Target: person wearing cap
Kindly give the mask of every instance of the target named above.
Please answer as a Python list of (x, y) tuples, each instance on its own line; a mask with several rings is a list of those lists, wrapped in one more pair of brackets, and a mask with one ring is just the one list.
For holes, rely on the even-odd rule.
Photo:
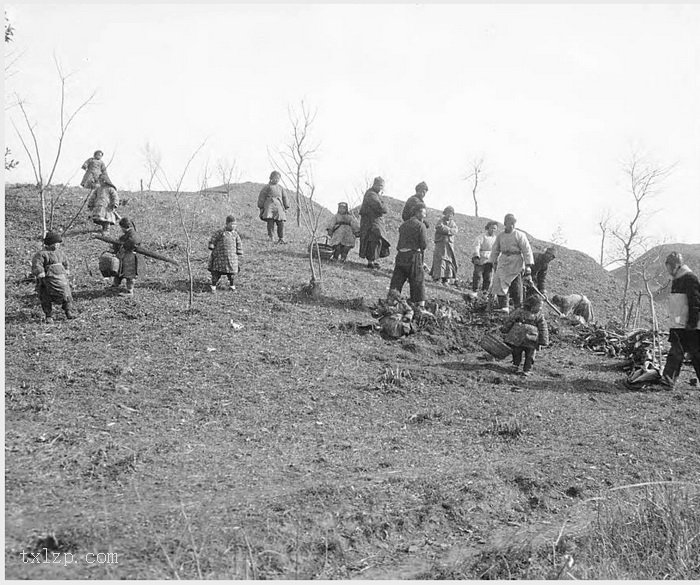
[(52, 308), (53, 303), (60, 303), (68, 320), (76, 317), (73, 311), (73, 299), (68, 278), (69, 274), (69, 261), (64, 251), (59, 249), (62, 242), (61, 234), (49, 230), (44, 239), (44, 249), (33, 256), (32, 261), (32, 273), (36, 279), (36, 289), (38, 294), (40, 305), (44, 313), (46, 323), (53, 323)]
[(329, 237), (330, 235), (329, 245), (333, 247), (333, 254), (330, 261), (335, 261), (346, 262), (349, 251), (356, 245), (356, 234), (358, 234), (360, 229), (360, 224), (353, 214), (349, 212), (348, 204), (341, 201), (338, 205), (338, 210), (327, 230)]
[(682, 255), (678, 252), (670, 252), (665, 261), (665, 268), (672, 278), (671, 291), (669, 298), (669, 340), (671, 345), (661, 377), (661, 384), (669, 389), (674, 388), (680, 373), (685, 354), (688, 354), (696, 375), (700, 380), (700, 283), (698, 278), (684, 262)]
[(537, 288), (545, 297), (547, 296), (546, 287), (546, 280), (548, 268), (551, 261), (555, 259), (556, 255), (556, 248), (553, 246), (549, 246), (542, 252), (538, 252), (533, 255), (534, 261), (531, 270), (531, 278), (533, 283)]
[(83, 164), (81, 168), (86, 171), (80, 184), (83, 187), (91, 190), (98, 186), (100, 176), (107, 173), (107, 169), (105, 164), (102, 159), (104, 153), (100, 150), (97, 150), (92, 157), (86, 160)]
[(241, 237), (236, 230), (236, 219), (232, 214), (226, 217), (224, 228), (217, 231), (213, 234), (208, 243), (208, 248), (211, 252), (208, 264), (208, 270), (211, 274), (211, 283), (210, 288), (211, 292), (216, 292), (217, 284), (223, 275), (227, 276), (230, 291), (235, 291), (234, 276), (240, 272), (240, 258), (243, 254)]
[(273, 171), (270, 175), (268, 184), (260, 191), (258, 199), (257, 206), (260, 210), (259, 218), (267, 223), (267, 232), (269, 241), (272, 242), (274, 238), (275, 225), (277, 230), (278, 244), (282, 244), (286, 243), (284, 239), (284, 226), (286, 219), (286, 212), (290, 207), (285, 190), (279, 183), (281, 179), (281, 174), (277, 171)]
[(489, 221), (485, 226), (485, 233), (480, 235), (474, 242), (472, 250), (472, 262), (474, 266), (472, 282), (472, 288), (473, 292), (477, 292), (480, 288), (484, 291), (490, 290), (493, 269), (493, 265), (490, 259), (491, 250), (496, 239), (496, 230), (499, 224), (495, 221)]
[[(428, 189), (428, 185), (423, 181), (415, 186), (415, 194), (408, 198), (402, 212), (402, 220), (405, 221), (409, 220), (414, 214), (414, 209), (416, 205), (423, 204), (424, 206), (424, 199)], [(426, 219), (423, 219), (427, 229), (431, 228)]]
[(454, 219), (455, 212), (453, 206), (449, 206), (444, 209), (442, 218), (437, 223), (435, 229), (433, 261), (430, 274), (435, 281), (440, 280), (443, 284), (447, 284), (451, 279), (456, 279), (457, 275), (457, 263), (454, 251), (454, 238), (458, 231), (458, 227)]
[[(504, 231), (497, 235), (492, 248), (489, 260), (496, 268), (494, 274), (492, 284), (492, 290), (497, 299), (497, 311), (509, 313), (508, 300), (509, 288), (511, 284), (524, 271), (527, 280), (530, 276), (531, 268), (534, 260), (530, 244), (524, 233), (519, 230), (515, 229), (516, 219), (513, 214), (507, 214), (504, 219)], [(513, 300), (515, 308), (519, 308), (522, 303), (522, 295), (514, 296)]]
[(384, 216), (388, 213), (388, 209), (381, 195), (384, 188), (384, 180), (380, 177), (376, 177), (371, 188), (366, 191), (360, 210), (360, 240), (359, 257), (367, 260), (367, 268), (374, 269), (381, 268), (378, 259), (387, 257), (390, 253), (390, 244), (387, 238)]
[(119, 218), (116, 210), (119, 205), (119, 199), (116, 187), (111, 182), (109, 178), (106, 174), (102, 174), (98, 179), (98, 183), (90, 195), (87, 203), (87, 207), (90, 212), (93, 222), (101, 227), (102, 234), (108, 232), (109, 227), (116, 224)]
[(141, 243), (134, 224), (129, 218), (124, 217), (119, 221), (119, 225), (123, 232), (119, 239), (118, 244), (115, 244), (115, 254), (120, 261), (119, 270), (113, 281), (112, 288), (117, 290), (124, 278), (126, 281), (126, 291), (121, 293), (122, 295), (132, 297), (134, 293), (134, 282), (138, 275), (138, 257), (136, 254), (136, 249)]
[(410, 300), (416, 307), (418, 313), (426, 315), (430, 314), (425, 308), (424, 276), (423, 263), (423, 254), (428, 244), (427, 228), (425, 226), (424, 221), (427, 210), (422, 202), (413, 207), (413, 216), (402, 223), (399, 229), (399, 239), (397, 245), (397, 253), (393, 272), (390, 283), (390, 290), (401, 292), (403, 286), (407, 280), (410, 288)]

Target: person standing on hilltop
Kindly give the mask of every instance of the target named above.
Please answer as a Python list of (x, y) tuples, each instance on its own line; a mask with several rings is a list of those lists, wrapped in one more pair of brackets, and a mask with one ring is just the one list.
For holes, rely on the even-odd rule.
[(99, 178), (107, 173), (107, 169), (105, 163), (102, 161), (103, 153), (100, 149), (94, 152), (93, 156), (84, 162), (81, 168), (86, 171), (80, 184), (83, 187), (91, 190), (98, 186), (99, 182)]
[(490, 256), (493, 245), (496, 239), (496, 230), (499, 224), (495, 221), (489, 221), (485, 226), (485, 233), (480, 235), (474, 242), (472, 250), (472, 262), (474, 267), (473, 271), (472, 286), (473, 292), (478, 292), (480, 287), (483, 291), (488, 291), (491, 285), (493, 266), (490, 260)]
[(670, 325), (669, 340), (671, 345), (661, 377), (661, 384), (669, 389), (673, 389), (680, 373), (685, 353), (688, 353), (697, 377), (700, 381), (700, 283), (697, 277), (683, 261), (682, 255), (678, 252), (672, 252), (666, 257), (665, 264), (666, 270), (672, 278), (671, 292), (669, 298), (669, 317)]
[[(505, 313), (509, 313), (508, 300), (509, 285), (521, 274), (524, 268), (526, 279), (530, 279), (531, 266), (534, 262), (532, 251), (528, 240), (524, 233), (515, 229), (516, 219), (514, 215), (509, 213), (504, 217), (504, 231), (497, 235), (490, 255), (489, 260), (496, 268), (492, 284), (492, 290), (496, 295), (498, 303), (497, 310)], [(520, 308), (522, 301), (522, 296), (513, 299), (515, 308)]]
[(224, 228), (215, 232), (208, 242), (208, 247), (211, 252), (207, 269), (211, 272), (211, 292), (216, 292), (217, 284), (223, 274), (227, 276), (229, 283), (229, 290), (235, 291), (234, 276), (240, 272), (240, 262), (239, 257), (243, 256), (241, 239), (236, 230), (236, 218), (230, 214), (226, 219)]
[(435, 230), (433, 261), (431, 271), (432, 278), (436, 281), (441, 280), (442, 284), (446, 284), (452, 279), (456, 279), (457, 275), (457, 263), (454, 251), (454, 238), (458, 231), (458, 227), (454, 219), (454, 208), (448, 205), (443, 212), (443, 216), (436, 225)]
[(44, 239), (44, 250), (36, 253), (32, 259), (32, 273), (36, 279), (36, 287), (40, 304), (45, 316), (45, 323), (53, 323), (52, 308), (53, 303), (61, 303), (67, 319), (74, 319), (75, 315), (72, 310), (73, 306), (73, 299), (68, 278), (69, 272), (69, 264), (67, 256), (64, 251), (59, 249), (62, 239), (61, 234), (49, 230)]
[(98, 184), (94, 189), (88, 199), (87, 207), (91, 214), (92, 219), (94, 223), (101, 227), (102, 234), (106, 233), (111, 225), (115, 225), (119, 219), (116, 210), (119, 205), (119, 199), (116, 187), (111, 182), (106, 174), (102, 174), (98, 179)]
[[(406, 202), (402, 212), (402, 220), (405, 221), (409, 220), (414, 214), (414, 210), (417, 205), (424, 204), (425, 195), (427, 194), (428, 188), (427, 184), (423, 181), (415, 186), (415, 194), (410, 197)], [(426, 219), (423, 220), (428, 229), (430, 227)]]
[(423, 254), (428, 244), (427, 230), (424, 221), (427, 212), (424, 203), (413, 206), (413, 216), (406, 221), (400, 226), (394, 270), (390, 282), (390, 291), (400, 291), (407, 280), (410, 288), (410, 299), (420, 314), (430, 315), (425, 308), (424, 274), (423, 263)]
[(276, 225), (278, 239), (277, 243), (282, 244), (286, 243), (284, 239), (284, 224), (286, 220), (286, 212), (290, 207), (285, 190), (279, 183), (281, 179), (281, 175), (278, 171), (274, 171), (270, 174), (269, 183), (260, 192), (258, 199), (257, 206), (260, 210), (260, 219), (267, 223), (267, 232), (269, 241), (272, 242)]
[(327, 230), (330, 237), (329, 245), (333, 247), (333, 254), (330, 260), (335, 261), (346, 262), (349, 251), (355, 246), (356, 240), (356, 235), (360, 229), (359, 223), (355, 216), (349, 212), (348, 204), (341, 201), (338, 205), (338, 210)]
[(367, 260), (367, 268), (378, 269), (380, 265), (377, 259), (389, 256), (390, 244), (386, 237), (386, 230), (383, 216), (388, 213), (388, 209), (381, 195), (383, 191), (385, 182), (381, 177), (376, 177), (371, 188), (366, 191), (360, 210), (360, 242), (359, 257)]

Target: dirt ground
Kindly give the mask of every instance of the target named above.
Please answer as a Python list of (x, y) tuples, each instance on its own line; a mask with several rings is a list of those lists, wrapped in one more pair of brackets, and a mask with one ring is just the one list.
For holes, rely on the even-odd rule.
[[(5, 576), (14, 579), (275, 578), (279, 579), (546, 578), (556, 573), (567, 553), (577, 558), (571, 574), (590, 578), (592, 560), (577, 552), (577, 540), (596, 524), (596, 500), (615, 487), (652, 481), (696, 482), (700, 481), (700, 394), (686, 365), (677, 391), (632, 392), (622, 387), (621, 361), (581, 349), (572, 326), (559, 325), (551, 347), (539, 352), (532, 377), (522, 378), (478, 348), (480, 336), (500, 325), (497, 318), (467, 312), (460, 288), (428, 284), (428, 297), (454, 309), (457, 319), (426, 321), (416, 335), (389, 341), (366, 327), (374, 322), (369, 308), (387, 293), (393, 254), (378, 271), (368, 271), (353, 249), (346, 265), (324, 264), (324, 294), (315, 302), (300, 292), (309, 275), (304, 232), (288, 221), (288, 245), (269, 244), (253, 203), (256, 187), (246, 183), (233, 196), (185, 194), (186, 213), (194, 228), (195, 303), (189, 308), (184, 236), (169, 193), (129, 193), (121, 214), (133, 217), (147, 247), (181, 260), (181, 268), (146, 259), (132, 300), (106, 292), (97, 268), (98, 255), (109, 246), (90, 238), (91, 224), (83, 217), (65, 236), (79, 318), (66, 322), (57, 307), (55, 324), (43, 325), (29, 270), (31, 255), (39, 249), (35, 196), (25, 188), (6, 188), (5, 323)], [(596, 303), (600, 320), (612, 318), (617, 284), (579, 252), (564, 250), (552, 269), (551, 292), (583, 292)], [(238, 216), (245, 255), (235, 291), (209, 292), (206, 241), (231, 210)], [(480, 232), (482, 220), (460, 216), (459, 250), (464, 280), (469, 279), (469, 242)], [(85, 194), (75, 189), (57, 207), (57, 224), (68, 222)]]

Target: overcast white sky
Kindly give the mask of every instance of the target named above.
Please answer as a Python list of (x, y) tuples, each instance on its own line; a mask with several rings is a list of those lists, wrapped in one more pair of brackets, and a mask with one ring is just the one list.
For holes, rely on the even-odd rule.
[[(700, 5), (505, 5), (447, 4), (443, 5), (99, 4), (17, 4), (6, 7), (17, 33), (9, 49), (21, 55), (5, 85), (6, 102), (19, 93), (37, 122), (45, 159), (49, 159), (57, 125), (59, 86), (52, 55), (56, 53), (66, 71), (75, 71), (68, 84), (69, 110), (97, 89), (97, 98), (70, 130), (55, 182), (80, 183), (80, 164), (99, 147), (107, 160), (117, 151), (109, 173), (118, 188), (135, 190), (146, 175), (141, 152), (147, 140), (160, 149), (170, 180), (180, 173), (191, 153), (205, 138), (209, 140), (184, 187), (196, 189), (205, 159), (236, 158), (244, 181), (266, 182), (271, 168), (267, 153), (289, 139), (288, 107), (304, 99), (319, 110), (312, 133), (322, 145), (314, 167), (318, 199), (332, 210), (339, 200), (360, 201), (355, 192), (365, 177), (384, 176), (387, 195), (405, 200), (422, 179), (430, 186), (426, 202), (437, 209), (451, 204), (460, 212), (474, 214), (469, 184), (463, 180), (470, 159), (483, 154), (486, 176), (480, 191), (480, 215), (501, 220), (507, 211), (517, 214), (518, 226), (543, 239), (550, 239), (559, 225), (568, 245), (598, 257), (597, 218), (605, 207), (622, 217), (632, 204), (621, 162), (637, 147), (661, 164), (677, 163), (653, 207), (658, 210), (645, 229), (660, 241), (700, 242)], [(31, 170), (9, 120), (21, 121), (16, 108), (5, 109), (6, 143), (23, 163), (5, 179), (11, 182), (32, 181)]]

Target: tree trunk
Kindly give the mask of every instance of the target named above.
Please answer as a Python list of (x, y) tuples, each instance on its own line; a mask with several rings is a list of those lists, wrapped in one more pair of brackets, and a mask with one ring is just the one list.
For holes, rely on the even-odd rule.
[(42, 220), (42, 240), (46, 236), (47, 230), (46, 205), (45, 193), (45, 189), (43, 185), (39, 187), (39, 193), (41, 210)]

